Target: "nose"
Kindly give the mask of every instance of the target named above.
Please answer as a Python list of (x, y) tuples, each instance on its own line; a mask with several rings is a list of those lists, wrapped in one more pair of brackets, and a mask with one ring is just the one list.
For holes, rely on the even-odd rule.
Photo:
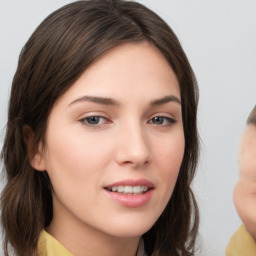
[(139, 168), (149, 163), (150, 159), (150, 153), (149, 140), (145, 130), (140, 124), (135, 125), (131, 124), (120, 130), (120, 134), (118, 137), (118, 146), (116, 154), (116, 160), (119, 165), (129, 165), (134, 168)]

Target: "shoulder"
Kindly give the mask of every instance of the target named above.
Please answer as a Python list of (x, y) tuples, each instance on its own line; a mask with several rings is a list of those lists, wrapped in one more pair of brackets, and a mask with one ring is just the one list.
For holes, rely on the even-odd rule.
[(226, 249), (226, 256), (242, 256), (240, 255), (247, 256), (255, 256), (256, 254), (256, 242), (250, 234), (249, 234), (244, 226), (240, 226), (238, 230), (234, 233), (230, 239), (229, 243)]
[(38, 241), (37, 256), (53, 256), (57, 255), (66, 256), (73, 256), (63, 245), (52, 236), (44, 230), (41, 233)]

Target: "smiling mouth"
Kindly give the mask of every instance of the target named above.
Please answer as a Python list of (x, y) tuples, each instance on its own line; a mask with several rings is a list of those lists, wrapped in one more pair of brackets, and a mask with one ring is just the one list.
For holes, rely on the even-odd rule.
[(151, 189), (147, 186), (115, 186), (106, 188), (105, 189), (111, 192), (123, 194), (132, 195), (142, 194), (145, 193)]

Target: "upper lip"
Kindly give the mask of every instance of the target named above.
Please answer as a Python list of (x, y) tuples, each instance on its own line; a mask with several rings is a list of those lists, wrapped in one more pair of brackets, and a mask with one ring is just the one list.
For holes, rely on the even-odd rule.
[(109, 188), (121, 186), (145, 186), (149, 188), (154, 188), (154, 184), (150, 181), (145, 179), (140, 179), (136, 180), (130, 179), (125, 179), (127, 180), (123, 180), (115, 182), (111, 184), (105, 186), (104, 188)]

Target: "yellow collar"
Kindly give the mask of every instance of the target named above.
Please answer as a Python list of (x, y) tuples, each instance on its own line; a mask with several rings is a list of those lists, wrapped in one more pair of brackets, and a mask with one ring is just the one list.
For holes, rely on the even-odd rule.
[[(43, 230), (40, 235), (38, 242), (37, 256), (74, 256), (74, 255), (70, 253), (67, 249), (52, 236), (44, 230)], [(144, 250), (144, 246), (143, 239), (141, 239), (137, 254), (137, 256), (147, 256)]]
[(65, 256), (75, 256), (72, 254), (61, 244), (52, 236), (44, 230), (43, 230), (40, 235), (38, 243), (37, 255), (40, 256), (54, 256), (58, 255)]

